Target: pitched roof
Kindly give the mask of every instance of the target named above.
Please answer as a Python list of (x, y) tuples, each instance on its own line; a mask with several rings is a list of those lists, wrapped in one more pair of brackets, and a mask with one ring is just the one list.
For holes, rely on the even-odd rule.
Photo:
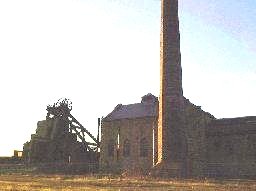
[(138, 103), (126, 105), (118, 104), (113, 111), (104, 118), (104, 120), (108, 121), (122, 119), (138, 118), (145, 117), (152, 117), (157, 116), (157, 109), (158, 105), (157, 98), (151, 94), (147, 94), (145, 98), (145, 96), (142, 97), (142, 99), (141, 103)]

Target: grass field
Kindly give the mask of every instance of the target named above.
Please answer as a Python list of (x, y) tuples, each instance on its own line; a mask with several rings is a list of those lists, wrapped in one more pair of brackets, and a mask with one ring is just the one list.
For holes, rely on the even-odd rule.
[(6, 190), (15, 191), (50, 191), (54, 190), (63, 191), (81, 191), (85, 190), (88, 191), (99, 190), (103, 191), (110, 190), (110, 191), (119, 190), (129, 191), (136, 190), (151, 190), (190, 191), (194, 190), (207, 191), (256, 191), (256, 182), (251, 180), (228, 180), (222, 181), (218, 180), (176, 180), (172, 179), (168, 180), (160, 180), (145, 178), (125, 178), (105, 176), (83, 176), (53, 175), (13, 174), (2, 174), (0, 177), (0, 190), (2, 191)]
[(22, 165), (0, 165), (0, 191), (10, 190), (11, 191), (56, 191), (92, 191), (96, 190), (105, 191), (126, 191), (141, 190), (162, 191), (166, 190), (173, 191), (191, 191), (195, 190), (204, 191), (256, 191), (256, 181), (252, 180), (221, 180), (207, 179), (199, 180), (193, 179), (187, 180), (167, 179), (169, 180), (155, 179), (147, 177), (122, 177), (110, 175), (104, 175), (100, 174), (94, 175), (49, 175), (39, 173), (33, 168)]

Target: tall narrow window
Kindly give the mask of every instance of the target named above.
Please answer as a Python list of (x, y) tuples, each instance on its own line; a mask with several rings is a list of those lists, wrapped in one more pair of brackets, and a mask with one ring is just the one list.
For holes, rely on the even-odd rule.
[(118, 127), (117, 141), (117, 149), (119, 149), (120, 145), (120, 127)]
[(114, 145), (114, 140), (110, 140), (108, 144), (108, 155), (109, 157), (113, 157), (114, 155), (114, 147), (115, 143)]
[(148, 142), (146, 138), (142, 138), (140, 141), (140, 156), (143, 157), (147, 157), (148, 155)]
[(117, 148), (116, 152), (117, 160), (119, 160), (120, 154), (120, 127), (118, 127), (118, 131), (117, 140)]
[(129, 157), (130, 155), (130, 142), (127, 138), (124, 142), (123, 151), (123, 156), (125, 157)]

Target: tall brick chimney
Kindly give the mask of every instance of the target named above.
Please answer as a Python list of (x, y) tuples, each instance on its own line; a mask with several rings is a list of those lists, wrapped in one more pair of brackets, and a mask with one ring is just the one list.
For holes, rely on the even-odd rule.
[(178, 0), (162, 0), (161, 9), (161, 50), (160, 55), (160, 91), (159, 108), (158, 131), (158, 138), (157, 142), (158, 146), (158, 161), (155, 167), (157, 174), (167, 176), (181, 177), (185, 175), (186, 169), (186, 158), (187, 148), (184, 130), (184, 103), (182, 85), (182, 70), (181, 66), (180, 43), (179, 23), (178, 14)]

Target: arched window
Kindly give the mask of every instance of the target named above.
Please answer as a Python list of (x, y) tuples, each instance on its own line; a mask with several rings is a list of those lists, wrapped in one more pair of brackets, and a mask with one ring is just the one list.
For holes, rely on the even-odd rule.
[(140, 141), (140, 156), (143, 157), (147, 157), (148, 155), (148, 142), (146, 138), (142, 138)]
[(123, 149), (123, 156), (125, 157), (129, 157), (130, 155), (130, 141), (127, 139), (125, 139)]
[(108, 144), (108, 155), (109, 157), (113, 157), (114, 155), (114, 149), (115, 143), (114, 145), (114, 140), (110, 140)]

